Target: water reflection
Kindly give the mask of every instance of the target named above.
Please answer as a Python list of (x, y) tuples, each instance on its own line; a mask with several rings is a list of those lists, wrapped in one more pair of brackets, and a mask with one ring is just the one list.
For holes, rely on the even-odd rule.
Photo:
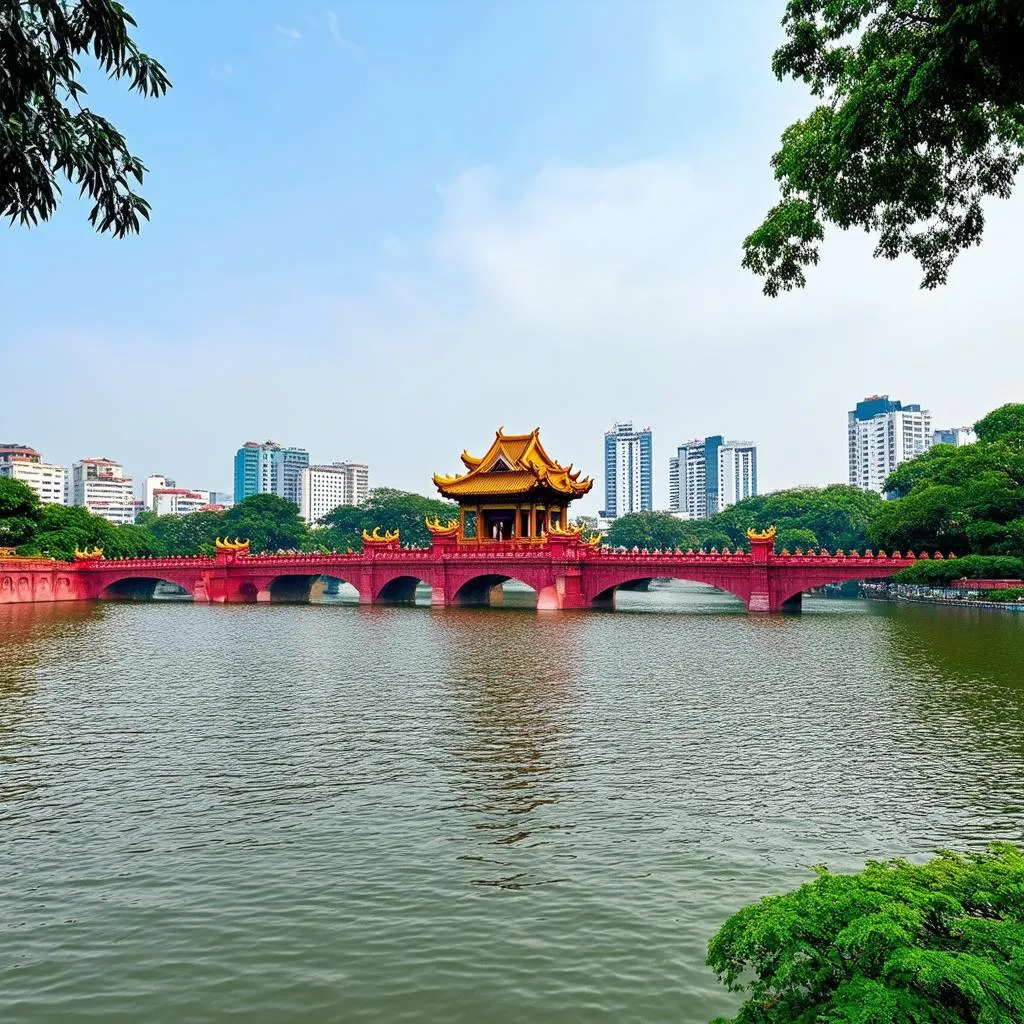
[(454, 840), (466, 849), (456, 857), (476, 865), (469, 881), (475, 885), (517, 889), (558, 881), (556, 833), (576, 827), (561, 805), (573, 796), (579, 768), (573, 720), (579, 702), (574, 683), (583, 631), (578, 619), (537, 619), (533, 614), (511, 615), (502, 620), (502, 629), (487, 629), (488, 643), (480, 644), (481, 619), (478, 613), (454, 609), (436, 618), (445, 639), (446, 679), (455, 716), (442, 739), (454, 786), (461, 792), (455, 806), (466, 820), (467, 832)]
[(1024, 615), (1008, 612), (910, 604), (890, 605), (882, 603), (867, 602), (872, 614), (885, 619), (892, 655), (906, 668), (914, 669), (923, 662), (931, 666), (935, 674), (949, 681), (955, 681), (970, 691), (980, 685), (994, 685), (1000, 688), (1011, 687), (1024, 697)]
[(63, 654), (53, 646), (64, 641), (84, 624), (102, 615), (99, 605), (92, 602), (57, 602), (49, 603), (0, 605), (0, 729), (3, 729), (3, 696), (34, 678), (35, 669), (47, 654), (60, 658)]

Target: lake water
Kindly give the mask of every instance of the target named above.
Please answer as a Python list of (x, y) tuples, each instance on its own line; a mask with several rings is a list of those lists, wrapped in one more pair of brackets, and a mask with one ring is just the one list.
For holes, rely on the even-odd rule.
[(619, 614), (537, 614), (531, 611), (317, 606), (200, 606), (160, 603), (0, 607), (0, 1020), (386, 1022), (705, 1021), (736, 1006), (703, 965), (707, 941), (728, 914), (753, 899), (806, 881), (813, 864), (853, 870), (866, 858), (925, 854), (939, 846), (972, 847), (1024, 835), (1024, 616), (811, 598), (800, 617), (748, 618), (731, 598), (681, 585), (622, 595)]

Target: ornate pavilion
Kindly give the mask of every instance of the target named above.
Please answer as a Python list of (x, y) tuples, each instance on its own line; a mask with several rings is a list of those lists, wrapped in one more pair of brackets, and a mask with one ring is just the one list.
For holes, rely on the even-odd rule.
[[(500, 427), (487, 453), (478, 459), (464, 451), (460, 457), (468, 472), (451, 476), (436, 474), (432, 478), (441, 495), (460, 504), (460, 518), (443, 530), (468, 543), (508, 542), (541, 543), (547, 534), (568, 531), (568, 503), (590, 492), (593, 485), (592, 478), (580, 478), (580, 471), (558, 463), (550, 457), (541, 444), (538, 427), (528, 434), (505, 434)], [(442, 532), (437, 525), (431, 532)]]

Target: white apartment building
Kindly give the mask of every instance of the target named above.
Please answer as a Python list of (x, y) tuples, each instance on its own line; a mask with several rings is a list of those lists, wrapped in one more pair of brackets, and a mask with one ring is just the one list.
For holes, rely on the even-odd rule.
[(135, 506), (132, 479), (125, 476), (122, 465), (104, 458), (82, 460), (72, 465), (71, 504), (86, 507), (90, 512), (117, 524), (129, 524), (134, 522)]
[(883, 493), (885, 481), (898, 465), (924, 452), (933, 445), (932, 414), (917, 404), (904, 405), (898, 400), (890, 400), (888, 395), (873, 395), (860, 402), (848, 414), (848, 439), (849, 483), (862, 489)]
[(302, 470), (300, 485), (300, 514), (309, 525), (316, 523), (338, 506), (363, 504), (368, 497), (368, 464), (342, 462), (320, 466), (308, 466)]
[(0, 462), (0, 476), (19, 480), (31, 488), (36, 494), (40, 502), (46, 504), (67, 504), (67, 474), (64, 466), (43, 463), (39, 461), (12, 461)]
[(726, 441), (723, 436), (717, 435), (691, 441), (678, 446), (677, 454), (669, 462), (669, 510), (692, 519), (707, 518), (744, 499), (757, 494), (757, 451), (755, 443), (744, 441)]
[(154, 488), (152, 492), (152, 504), (148, 506), (157, 516), (167, 515), (184, 516), (200, 510), (210, 504), (210, 495), (208, 491), (192, 490), (181, 488), (170, 487), (166, 488)]
[(605, 478), (605, 506), (601, 513), (610, 520), (619, 516), (653, 509), (652, 450), (652, 432), (650, 428), (634, 429), (632, 422), (617, 422), (604, 436)]

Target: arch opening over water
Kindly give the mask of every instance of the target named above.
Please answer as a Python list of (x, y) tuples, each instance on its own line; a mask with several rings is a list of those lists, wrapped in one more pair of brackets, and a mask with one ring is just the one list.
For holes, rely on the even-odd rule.
[(535, 609), (538, 605), (538, 592), (527, 584), (510, 576), (494, 574), (475, 576), (461, 585), (454, 594), (452, 604), (461, 607), (501, 607), (513, 609)]
[(193, 595), (187, 588), (180, 584), (160, 577), (126, 577), (107, 585), (99, 595), (99, 600), (156, 600), (193, 601)]
[(719, 586), (681, 576), (659, 576), (628, 579), (597, 594), (591, 602), (591, 607), (608, 611), (635, 612), (644, 613), (747, 612), (746, 602), (739, 596)]
[(421, 578), (413, 575), (398, 576), (387, 582), (379, 591), (376, 598), (377, 602), (385, 604), (428, 605), (432, 604), (433, 588), (429, 583)]
[(355, 586), (342, 578), (324, 574), (315, 578), (311, 584), (310, 591), (310, 601), (315, 604), (336, 605), (358, 605), (360, 598), (359, 591)]
[(359, 595), (355, 587), (347, 581), (339, 577), (317, 574), (284, 574), (273, 578), (267, 586), (258, 593), (257, 600), (262, 602), (288, 604), (300, 604), (304, 603), (325, 604), (335, 603), (339, 604), (358, 603)]

